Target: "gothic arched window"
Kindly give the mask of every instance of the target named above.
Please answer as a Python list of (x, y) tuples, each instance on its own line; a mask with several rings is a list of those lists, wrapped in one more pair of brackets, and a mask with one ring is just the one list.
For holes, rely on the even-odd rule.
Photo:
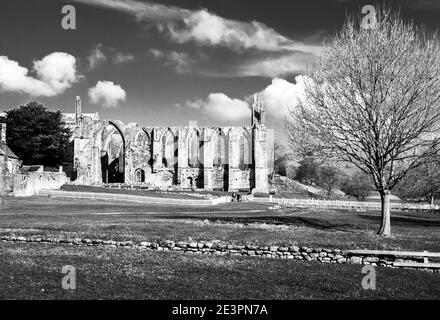
[(200, 141), (199, 133), (195, 130), (194, 130), (189, 134), (188, 143), (188, 166), (191, 167), (199, 167), (199, 163)]
[(219, 167), (223, 165), (228, 164), (229, 160), (228, 158), (229, 152), (228, 148), (229, 146), (228, 142), (227, 137), (223, 132), (222, 130), (218, 130), (218, 131), (215, 135), (213, 141), (214, 142), (213, 165)]
[(177, 146), (176, 139), (173, 133), (169, 130), (163, 135), (162, 140), (162, 160), (165, 167), (173, 167), (177, 160)]
[(149, 142), (149, 140), (148, 135), (144, 132), (146, 131), (140, 130), (136, 136), (135, 143), (136, 146), (139, 147), (144, 147), (148, 146)]
[(252, 143), (250, 137), (244, 133), (240, 136), (239, 144), (240, 148), (239, 169), (244, 170), (245, 170), (251, 167), (252, 161)]

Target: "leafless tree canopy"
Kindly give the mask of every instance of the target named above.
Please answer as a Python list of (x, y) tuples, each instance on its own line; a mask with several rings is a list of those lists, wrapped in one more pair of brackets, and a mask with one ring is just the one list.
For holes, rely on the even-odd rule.
[(440, 48), (438, 38), (434, 37), (427, 39), (419, 35), (419, 30), (411, 23), (406, 23), (396, 15), (383, 11), (378, 18), (378, 28), (373, 30), (362, 30), (357, 20), (350, 18), (338, 36), (324, 46), (323, 53), (312, 68), (304, 97), (291, 111), (293, 119), (291, 126), (291, 141), (299, 151), (313, 153), (320, 152), (351, 162), (365, 172), (373, 175), (376, 187), (391, 189), (407, 170), (418, 165), (421, 159), (439, 148), (440, 93)]
[(408, 171), (418, 166), (421, 160), (439, 149), (440, 91), (440, 47), (437, 35), (427, 37), (411, 22), (404, 22), (397, 13), (392, 13), (388, 10), (382, 10), (377, 17), (378, 24), (376, 29), (361, 29), (360, 19), (349, 18), (340, 33), (325, 45), (321, 55), (311, 69), (304, 98), (291, 108), (290, 141), (294, 149), (300, 153), (334, 157), (352, 163), (365, 172), (371, 175), (376, 187), (382, 195), (390, 191)]

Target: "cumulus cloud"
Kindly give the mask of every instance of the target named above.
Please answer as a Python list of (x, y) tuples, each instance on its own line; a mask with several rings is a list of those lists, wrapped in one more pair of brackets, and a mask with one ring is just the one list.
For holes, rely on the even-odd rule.
[(98, 81), (94, 87), (90, 88), (88, 92), (89, 98), (91, 103), (96, 104), (100, 103), (104, 108), (110, 108), (117, 107), (119, 103), (125, 101), (126, 97), (126, 93), (124, 89), (119, 85), (115, 84), (110, 81)]
[(0, 56), (0, 90), (7, 91), (25, 93), (35, 96), (54, 96), (63, 93), (66, 89), (71, 87), (75, 83), (79, 81), (81, 77), (77, 72), (76, 65), (76, 59), (72, 55), (62, 52), (53, 52), (42, 59), (34, 61), (32, 70), (36, 75), (36, 77), (30, 75), (27, 68), (20, 66), (18, 62), (11, 60), (6, 56)]
[(206, 100), (187, 101), (185, 105), (189, 108), (199, 110), (203, 113), (212, 118), (221, 121), (233, 121), (242, 119), (250, 116), (250, 111), (248, 103), (242, 100), (238, 99), (234, 99), (229, 97), (223, 93), (210, 93)]
[[(261, 96), (267, 115), (276, 119), (282, 120), (288, 115), (289, 109), (297, 104), (299, 99), (303, 98), (305, 87), (310, 78), (306, 76), (300, 75), (295, 78), (295, 84), (280, 78), (273, 78), (271, 84), (257, 93)], [(231, 98), (223, 93), (210, 93), (206, 100), (199, 99), (195, 101), (186, 101), (185, 106), (190, 109), (197, 110), (213, 119), (221, 121), (231, 121), (245, 119), (250, 117), (250, 104), (252, 104), (252, 99), (253, 95), (241, 99)], [(179, 109), (184, 108), (179, 103), (175, 106)]]
[(294, 107), (297, 103), (299, 99), (303, 98), (306, 84), (310, 79), (309, 77), (302, 75), (295, 77), (295, 83), (292, 83), (286, 80), (278, 78), (273, 79), (271, 84), (261, 91), (261, 94), (267, 114), (275, 118), (283, 119), (288, 113), (289, 108)]

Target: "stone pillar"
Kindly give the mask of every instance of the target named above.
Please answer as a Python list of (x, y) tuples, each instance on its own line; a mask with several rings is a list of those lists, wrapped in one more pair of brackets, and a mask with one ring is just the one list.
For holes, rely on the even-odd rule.
[(208, 190), (212, 190), (213, 188), (213, 141), (210, 140), (211, 133), (206, 127), (203, 132), (202, 138), (203, 142), (203, 163), (204, 185), (204, 189)]
[(188, 152), (186, 144), (186, 136), (185, 131), (183, 128), (179, 128), (178, 131), (178, 170), (177, 174), (178, 184), (182, 187), (189, 187), (188, 182), (184, 174), (185, 172), (188, 168)]
[(77, 178), (76, 180), (77, 184), (84, 184), (88, 185), (93, 183), (92, 172), (93, 155), (92, 152), (92, 143), (91, 139), (87, 138), (74, 138), (74, 167), (77, 173)]
[(266, 131), (266, 127), (263, 125), (255, 125), (253, 129), (253, 141), (254, 163), (254, 171), (255, 187), (253, 192), (264, 193), (268, 193), (268, 179), (267, 156)]
[(159, 132), (155, 127), (153, 130), (152, 154), (153, 156), (153, 162), (152, 166), (153, 172), (157, 172), (158, 168), (162, 167), (162, 153)]
[[(124, 183), (129, 184), (133, 183), (134, 179), (133, 178), (134, 173), (133, 172), (133, 164), (132, 157), (131, 142), (127, 142), (127, 140), (125, 140), (124, 165)], [(129, 134), (124, 137), (129, 137)]]
[(94, 145), (92, 148), (92, 181), (94, 184), (98, 184), (102, 183), (102, 179), (101, 158), (101, 150), (97, 147), (99, 146)]
[(235, 176), (235, 172), (239, 170), (238, 168), (239, 160), (239, 138), (237, 135), (238, 133), (233, 130), (231, 130), (229, 136), (229, 169), (228, 176), (229, 182), (228, 180), (229, 191), (233, 192), (238, 190), (238, 187), (236, 185)]

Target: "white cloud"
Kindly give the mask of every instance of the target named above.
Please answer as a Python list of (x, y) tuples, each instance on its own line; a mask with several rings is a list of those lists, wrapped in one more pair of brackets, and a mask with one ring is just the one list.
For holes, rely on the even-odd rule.
[(197, 61), (184, 52), (170, 51), (163, 51), (156, 49), (149, 49), (149, 53), (155, 58), (164, 60), (164, 65), (171, 67), (178, 73), (182, 74), (183, 73), (187, 73), (191, 72)]
[(283, 119), (288, 113), (289, 108), (294, 107), (297, 103), (304, 95), (305, 85), (310, 78), (302, 75), (295, 77), (295, 84), (292, 83), (283, 79), (277, 78), (273, 79), (271, 84), (261, 91), (263, 101), (267, 114), (275, 118)]
[[(189, 58), (188, 53), (179, 52), (180, 56), (172, 57), (162, 57), (171, 63), (167, 64), (173, 66), (177, 73), (194, 73), (218, 77), (235, 77), (252, 76), (277, 77), (304, 72), (308, 63), (320, 53), (321, 47), (317, 45), (309, 44), (294, 40), (279, 33), (275, 30), (258, 21), (240, 21), (219, 16), (205, 9), (191, 10), (178, 7), (152, 3), (148, 1), (130, 0), (73, 0), (78, 2), (99, 7), (123, 12), (135, 17), (139, 23), (155, 26), (159, 32), (176, 44), (194, 43), (202, 47), (225, 47), (236, 53), (240, 54), (240, 64), (232, 62), (224, 66), (214, 66), (200, 67), (198, 63), (204, 57), (200, 55)], [(254, 52), (264, 53), (259, 58), (255, 58)], [(241, 54), (248, 49), (248, 56)]]
[(241, 76), (264, 76), (273, 78), (283, 76), (290, 74), (297, 74), (306, 71), (306, 66), (312, 61), (314, 57), (310, 55), (302, 53), (294, 53), (279, 57), (274, 58), (270, 57), (247, 62), (237, 68), (236, 75)]
[[(304, 95), (304, 91), (307, 81), (311, 81), (309, 77), (301, 75), (295, 78), (295, 84), (280, 78), (274, 78), (269, 86), (257, 93), (261, 95), (267, 115), (276, 119), (284, 119), (288, 114), (289, 108), (294, 107)], [(252, 102), (252, 96), (246, 97), (242, 99), (231, 98), (222, 93), (210, 93), (206, 100), (186, 101), (185, 106), (190, 109), (197, 110), (213, 119), (221, 121), (232, 121), (250, 118), (250, 107), (248, 101)], [(181, 109), (181, 105), (177, 103), (176, 108)]]
[(119, 85), (117, 85), (110, 81), (98, 81), (94, 87), (90, 88), (88, 92), (91, 103), (96, 104), (101, 103), (103, 107), (110, 108), (117, 107), (119, 103), (125, 101), (126, 97), (126, 93), (124, 89)]
[(250, 116), (250, 111), (248, 103), (242, 100), (238, 99), (233, 99), (229, 97), (223, 93), (210, 93), (206, 100), (187, 101), (186, 106), (190, 108), (199, 110), (203, 113), (212, 118), (221, 121), (233, 121), (243, 119)]
[(301, 43), (293, 41), (283, 36), (264, 24), (255, 21), (249, 22), (243, 22), (224, 18), (207, 11), (205, 8), (200, 10), (190, 12), (179, 21), (171, 21), (166, 24), (166, 29), (171, 39), (178, 43), (184, 43), (192, 41), (202, 45), (211, 46), (224, 46), (239, 51), (252, 48), (262, 50), (272, 51), (289, 50), (308, 50), (312, 48)]
[(81, 77), (77, 72), (76, 67), (76, 59), (72, 55), (62, 52), (53, 52), (42, 59), (34, 61), (32, 71), (36, 73), (37, 77), (30, 76), (27, 68), (20, 66), (18, 62), (11, 60), (6, 56), (0, 56), (0, 86), (1, 90), (6, 91), (25, 93), (35, 96), (54, 96), (63, 93), (66, 89), (71, 87), (74, 83), (78, 82)]
[(155, 24), (158, 30), (166, 35), (172, 40), (178, 43), (194, 42), (200, 45), (209, 46), (224, 46), (239, 51), (246, 49), (256, 49), (268, 51), (301, 51), (314, 54), (319, 50), (319, 46), (307, 45), (302, 43), (288, 38), (280, 34), (273, 29), (268, 27), (264, 24), (256, 21), (245, 22), (224, 18), (212, 13), (205, 9), (195, 10), (182, 9), (178, 7), (133, 0), (74, 0), (82, 3), (125, 12), (136, 17), (138, 21)]
[(87, 59), (89, 64), (89, 69), (95, 69), (97, 68), (110, 59), (114, 64), (121, 64), (133, 61), (135, 59), (134, 55), (130, 54), (131, 53), (120, 52), (113, 48), (103, 46), (101, 42), (92, 49)]
[(134, 55), (133, 55), (129, 53), (117, 52), (115, 56), (113, 58), (113, 62), (116, 64), (121, 64), (130, 62), (134, 60), (135, 59)]
[(87, 58), (87, 59), (89, 63), (89, 67), (90, 69), (94, 69), (98, 67), (104, 63), (106, 60), (107, 62), (107, 57), (102, 50), (102, 44), (100, 43), (94, 47), (91, 52)]
[(163, 65), (172, 67), (178, 73), (192, 73), (212, 77), (249, 77), (260, 76), (272, 78), (283, 77), (293, 74), (297, 74), (306, 72), (306, 66), (313, 61), (313, 57), (309, 55), (301, 53), (295, 53), (279, 56), (280, 55), (265, 57), (261, 57), (250, 60), (236, 62), (228, 60), (228, 64), (221, 61), (217, 64), (210, 66), (204, 62), (209, 61), (208, 57), (200, 52), (195, 55), (190, 55), (186, 52), (164, 51), (157, 49), (150, 49), (149, 52), (154, 58), (164, 61)]

